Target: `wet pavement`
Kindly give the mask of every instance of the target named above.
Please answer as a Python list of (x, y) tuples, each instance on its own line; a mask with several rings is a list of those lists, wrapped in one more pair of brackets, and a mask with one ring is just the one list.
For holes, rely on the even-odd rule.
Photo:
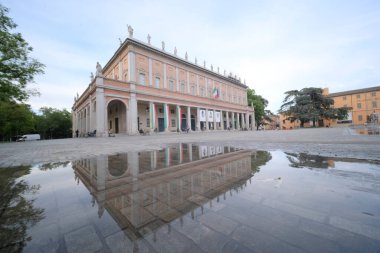
[(258, 151), (240, 148), (233, 145), (214, 145), (182, 143), (155, 150), (123, 152), (107, 155), (92, 156), (67, 162), (42, 163), (26, 166), (0, 169), (2, 203), (0, 251), (11, 252), (21, 249), (25, 252), (380, 252), (380, 165), (378, 161), (373, 161), (328, 157), (288, 151)]
[(355, 158), (359, 159), (380, 160), (380, 135), (363, 135), (353, 130), (346, 128), (317, 128), (313, 129), (305, 129), (273, 131), (225, 131), (193, 132), (188, 134), (162, 133), (145, 136), (136, 136), (118, 135), (114, 137), (79, 138), (18, 143), (0, 143), (0, 167), (24, 165), (73, 160), (92, 157), (105, 154), (109, 155), (122, 152), (152, 150), (158, 150), (170, 143), (195, 143), (219, 145), (231, 145), (254, 149), (271, 151), (280, 150), (299, 153), (305, 153), (333, 157)]

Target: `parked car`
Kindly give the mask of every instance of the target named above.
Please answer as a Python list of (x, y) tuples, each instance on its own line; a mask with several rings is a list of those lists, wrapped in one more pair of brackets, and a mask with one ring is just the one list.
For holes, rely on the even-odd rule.
[(40, 135), (38, 134), (26, 134), (28, 135), (23, 135), (15, 141), (19, 142), (28, 141), (40, 140)]

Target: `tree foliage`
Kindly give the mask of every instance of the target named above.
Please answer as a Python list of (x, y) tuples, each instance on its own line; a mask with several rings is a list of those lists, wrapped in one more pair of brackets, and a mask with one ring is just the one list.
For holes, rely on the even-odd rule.
[(71, 136), (71, 113), (65, 109), (61, 110), (49, 107), (43, 107), (40, 109), (41, 115), (36, 115), (36, 131), (40, 134), (42, 139), (70, 138)]
[(346, 107), (338, 108), (333, 108), (334, 100), (331, 98), (323, 95), (321, 88), (310, 87), (300, 90), (292, 90), (285, 92), (285, 97), (282, 105), (279, 112), (287, 116), (292, 121), (299, 119), (302, 127), (305, 122), (312, 121), (314, 126), (316, 121), (323, 119), (343, 119), (347, 117), (350, 108)]
[(247, 98), (248, 104), (249, 106), (253, 105), (255, 110), (255, 120), (258, 128), (260, 124), (264, 124), (264, 121), (271, 121), (270, 115), (273, 113), (268, 110), (264, 110), (268, 105), (268, 100), (267, 100), (260, 95), (257, 95), (254, 89), (252, 89), (248, 88), (247, 93)]
[(4, 101), (0, 101), (0, 137), (2, 141), (9, 141), (12, 137), (28, 133), (35, 133), (35, 121), (33, 113), (29, 105), (25, 104), (19, 104), (15, 102), (11, 101), (8, 102)]
[(35, 59), (30, 57), (30, 54), (33, 50), (23, 38), (20, 33), (12, 33), (12, 31), (17, 26), (12, 19), (7, 16), (8, 9), (0, 4), (0, 84), (0, 101), (15, 101), (22, 102), (27, 100), (30, 95), (36, 95), (39, 93), (35, 90), (27, 90), (27, 84), (34, 81), (34, 76), (43, 73), (44, 65), (39, 62)]

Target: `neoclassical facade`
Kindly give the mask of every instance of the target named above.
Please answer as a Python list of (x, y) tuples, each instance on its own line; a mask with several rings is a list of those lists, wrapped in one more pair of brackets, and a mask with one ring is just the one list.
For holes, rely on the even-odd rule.
[(184, 58), (178, 57), (176, 47), (173, 54), (165, 51), (165, 43), (162, 41), (162, 48), (151, 46), (149, 34), (147, 44), (133, 38), (133, 30), (129, 30), (129, 37), (123, 42), (104, 68), (97, 64), (95, 77), (91, 77), (91, 82), (81, 96), (77, 95), (72, 109), (73, 113), (73, 137), (78, 132), (79, 136), (86, 136), (86, 133), (96, 131), (96, 136), (108, 136), (109, 131), (115, 134), (137, 134), (141, 131), (145, 132), (191, 131), (230, 130), (250, 129), (254, 128), (254, 111), (253, 107), (248, 106), (246, 92), (247, 86), (231, 74), (219, 73), (219, 68), (206, 68), (206, 62), (199, 66), (196, 57), (194, 62), (190, 62), (186, 53)]

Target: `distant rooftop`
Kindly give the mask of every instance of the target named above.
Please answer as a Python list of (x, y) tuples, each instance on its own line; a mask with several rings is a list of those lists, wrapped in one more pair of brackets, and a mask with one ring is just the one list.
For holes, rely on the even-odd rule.
[(380, 86), (374, 86), (376, 87), (372, 87), (360, 89), (346, 91), (333, 93), (328, 94), (328, 96), (333, 97), (348, 95), (356, 94), (359, 93), (363, 93), (376, 91), (380, 91)]

